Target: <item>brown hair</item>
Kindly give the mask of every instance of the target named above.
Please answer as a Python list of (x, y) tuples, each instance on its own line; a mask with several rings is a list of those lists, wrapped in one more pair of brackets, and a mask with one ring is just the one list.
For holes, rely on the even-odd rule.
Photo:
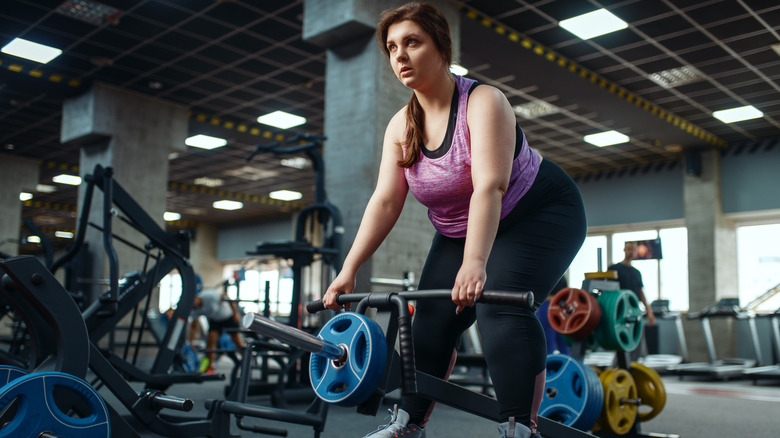
[[(448, 65), (452, 64), (452, 42), (448, 22), (442, 12), (434, 6), (428, 4), (416, 2), (411, 2), (397, 8), (385, 11), (380, 16), (380, 20), (376, 32), (376, 36), (379, 44), (386, 56), (390, 59), (390, 53), (386, 43), (389, 27), (394, 24), (409, 20), (414, 22), (422, 28), (430, 37)], [(403, 160), (399, 160), (398, 165), (402, 167), (410, 167), (419, 161), (423, 142), (423, 128), (424, 112), (413, 92), (406, 110), (407, 131), (405, 141), (407, 148), (407, 153)]]

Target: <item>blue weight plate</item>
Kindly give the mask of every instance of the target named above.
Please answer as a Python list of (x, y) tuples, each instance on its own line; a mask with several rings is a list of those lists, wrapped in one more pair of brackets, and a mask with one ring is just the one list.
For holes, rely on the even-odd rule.
[(335, 316), (322, 327), (318, 336), (326, 342), (346, 346), (348, 353), (347, 360), (341, 364), (324, 356), (312, 354), (310, 362), (310, 379), (316, 395), (327, 402), (345, 406), (355, 406), (369, 397), (374, 391), (384, 371), (387, 354), (387, 346), (384, 334), (376, 322), (358, 313), (346, 312)]
[(540, 407), (539, 414), (557, 422), (582, 430), (589, 430), (598, 418), (603, 400), (600, 382), (594, 372), (575, 359), (565, 355), (556, 354), (547, 356), (547, 372), (544, 396)]
[(0, 387), (3, 386), (20, 377), (27, 375), (27, 371), (21, 368), (7, 365), (0, 365)]
[[(0, 438), (23, 437), (37, 437), (42, 432), (46, 431), (55, 436), (87, 438), (111, 438), (108, 410), (101, 396), (85, 381), (69, 374), (58, 372), (36, 372), (18, 378), (3, 387), (0, 396), (0, 411), (17, 399), (18, 405), (15, 416), (0, 430)], [(64, 391), (77, 397), (89, 411), (82, 417), (72, 417), (62, 410), (68, 407), (60, 407), (55, 400), (58, 394), (54, 391)]]

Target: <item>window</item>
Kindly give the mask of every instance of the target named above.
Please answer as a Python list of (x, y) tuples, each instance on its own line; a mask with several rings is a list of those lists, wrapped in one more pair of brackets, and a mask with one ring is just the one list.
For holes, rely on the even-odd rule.
[[(738, 281), (740, 305), (746, 306), (752, 301), (760, 297), (780, 284), (780, 224), (742, 226), (737, 228), (737, 259), (739, 276)], [(780, 292), (775, 294), (758, 304), (757, 311), (773, 311), (780, 308)]]
[(681, 227), (677, 228), (661, 229), (659, 233), (662, 243), (663, 259), (659, 260), (660, 282), (660, 299), (669, 300), (670, 309), (681, 311), (689, 309), (688, 266), (687, 228)]
[[(606, 270), (607, 264), (606, 265), (607, 255), (606, 251), (607, 245), (607, 237), (603, 235), (587, 236), (579, 252), (569, 267), (568, 283), (569, 287), (580, 288), (585, 277), (585, 273), (599, 271), (599, 263), (601, 266), (601, 270)], [(598, 259), (600, 254), (601, 260)]]
[[(660, 236), (661, 240), (663, 258), (659, 260), (635, 260), (631, 264), (638, 269), (642, 275), (645, 293), (648, 304), (657, 299), (669, 300), (670, 309), (681, 311), (688, 310), (688, 271), (687, 230), (683, 227), (612, 233), (588, 236), (578, 254), (573, 261), (568, 272), (569, 286), (580, 287), (586, 272), (598, 272), (598, 251), (601, 250), (601, 270), (606, 270), (608, 266), (621, 261), (624, 257), (624, 245), (626, 241), (655, 239)], [(611, 249), (608, 263), (607, 248)]]

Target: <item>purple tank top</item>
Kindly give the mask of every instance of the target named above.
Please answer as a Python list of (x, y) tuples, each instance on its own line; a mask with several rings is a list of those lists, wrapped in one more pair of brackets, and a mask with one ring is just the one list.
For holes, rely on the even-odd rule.
[[(410, 190), (416, 199), (428, 209), (428, 216), (435, 229), (442, 234), (449, 237), (465, 237), (466, 233), (470, 200), (472, 194), (470, 138), (467, 123), (467, 106), (470, 86), (476, 81), (455, 75), (457, 89), (459, 94), (457, 113), (451, 147), (442, 157), (430, 158), (421, 153), (421, 159), (411, 167), (403, 170)], [(513, 163), (508, 189), (502, 200), (501, 215), (502, 220), (511, 211), (533, 183), (541, 162), (541, 156), (529, 146), (524, 135), (521, 148)], [(406, 148), (404, 144), (403, 148), (405, 156)]]

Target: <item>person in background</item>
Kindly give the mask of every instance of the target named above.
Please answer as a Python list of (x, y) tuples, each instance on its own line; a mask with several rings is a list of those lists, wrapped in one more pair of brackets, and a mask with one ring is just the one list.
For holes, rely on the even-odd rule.
[[(195, 338), (200, 331), (200, 324), (197, 318), (202, 315), (206, 317), (209, 327), (206, 336), (206, 363), (202, 364), (201, 371), (207, 374), (212, 374), (216, 372), (214, 366), (216, 362), (217, 349), (220, 336), (223, 332), (227, 332), (237, 348), (242, 349), (245, 344), (240, 331), (240, 322), (241, 314), (235, 302), (230, 300), (226, 294), (216, 289), (206, 288), (196, 295), (193, 301), (193, 308), (190, 315), (193, 318), (189, 334), (189, 345), (194, 345)], [(172, 309), (167, 312), (172, 313)]]
[[(477, 320), (487, 365), (494, 385), (502, 422), (498, 425), (499, 437), (529, 438), (536, 435), (538, 409), (545, 386), (546, 354), (544, 332), (533, 308), (478, 303), (483, 290), (532, 291), (538, 308), (564, 273), (582, 245), (587, 230), (582, 196), (574, 182), (561, 168), (531, 148), (504, 94), (494, 87), (451, 74), (452, 44), (447, 19), (435, 6), (414, 2), (382, 13), (376, 35), (397, 79), (413, 92), (409, 103), (392, 117), (386, 129), (377, 184), (367, 206), (355, 238), (341, 270), (322, 299), (327, 307), (340, 310), (337, 295), (354, 292), (358, 268), (368, 260), (389, 234), (401, 213), (409, 190), (428, 210), (428, 216), (436, 231), (419, 281), (418, 289), (451, 289), (451, 300), (418, 300), (413, 329), (416, 369), (439, 378), (447, 378), (454, 364), (457, 343), (463, 332)], [(430, 400), (410, 394), (391, 413), (391, 422), (370, 433), (365, 438), (424, 438), (425, 427), (435, 404)]]
[(646, 309), (647, 314), (648, 324), (651, 327), (655, 326), (655, 316), (651, 306), (647, 302), (643, 289), (643, 283), (641, 274), (639, 270), (632, 266), (632, 261), (637, 258), (637, 247), (636, 242), (625, 242), (624, 249), (624, 259), (620, 262), (609, 266), (607, 270), (612, 270), (617, 271), (619, 284), (621, 289), (631, 290), (637, 297)]
[[(631, 290), (645, 307), (648, 327), (654, 327), (656, 323), (655, 315), (652, 308), (648, 303), (644, 294), (642, 277), (640, 271), (632, 265), (632, 261), (637, 259), (637, 242), (629, 241), (624, 243), (624, 259), (620, 262), (609, 266), (607, 270), (612, 270), (617, 271), (619, 284), (621, 289)], [(640, 343), (634, 351), (630, 352), (630, 356), (632, 360), (637, 360), (647, 354), (647, 343), (643, 332)]]

